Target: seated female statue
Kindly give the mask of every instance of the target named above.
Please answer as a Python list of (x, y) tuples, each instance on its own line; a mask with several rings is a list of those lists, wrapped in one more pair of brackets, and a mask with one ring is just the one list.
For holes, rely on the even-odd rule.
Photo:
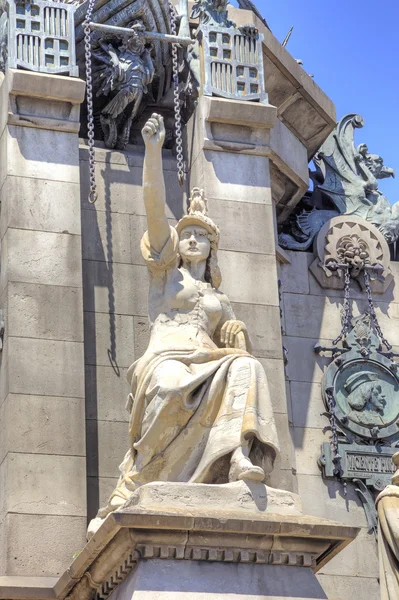
[(153, 114), (142, 130), (146, 149), (144, 162), (143, 189), (148, 228), (141, 241), (141, 250), (149, 272), (149, 316), (151, 327), (150, 342), (145, 354), (130, 367), (127, 376), (132, 389), (129, 398), (130, 422), (129, 428), (130, 446), (120, 468), (120, 479), (106, 507), (101, 509), (98, 516), (102, 518), (123, 504), (140, 485), (155, 481), (202, 483), (226, 483), (241, 480), (263, 481), (271, 468), (279, 447), (267, 379), (261, 364), (251, 355), (248, 334), (244, 323), (236, 319), (227, 296), (220, 291), (221, 277), (217, 260), (219, 229), (206, 214), (206, 203), (201, 190), (193, 189), (189, 212), (173, 227), (169, 226), (165, 213), (165, 187), (162, 169), (162, 149), (165, 133), (162, 117)]

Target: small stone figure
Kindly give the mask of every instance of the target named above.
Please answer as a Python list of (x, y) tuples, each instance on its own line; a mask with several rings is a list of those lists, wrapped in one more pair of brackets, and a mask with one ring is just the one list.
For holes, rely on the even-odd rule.
[(193, 7), (190, 17), (193, 19), (199, 19), (200, 25), (204, 25), (217, 26), (226, 28), (235, 27), (235, 24), (232, 20), (228, 19), (228, 0), (197, 0)]
[(169, 225), (165, 212), (165, 186), (162, 170), (162, 146), (166, 135), (162, 117), (154, 113), (142, 130), (146, 149), (143, 174), (143, 188), (148, 228), (141, 241), (141, 250), (149, 272), (149, 316), (151, 327), (150, 342), (145, 354), (130, 367), (127, 376), (132, 389), (129, 398), (130, 424), (130, 447), (120, 467), (120, 479), (106, 507), (101, 509), (89, 528), (89, 535), (94, 532), (108, 513), (122, 506), (138, 487), (156, 481), (217, 484), (242, 480), (263, 481), (272, 469), (279, 447), (268, 383), (263, 367), (250, 353), (250, 341), (245, 324), (236, 318), (229, 300), (219, 289), (221, 277), (217, 259), (219, 229), (208, 215), (203, 191), (195, 187), (192, 193), (189, 212), (173, 228)]
[(107, 148), (116, 148), (123, 150), (129, 142), (131, 125), (138, 113), (143, 96), (148, 92), (148, 85), (152, 82), (154, 75), (154, 67), (150, 53), (150, 49), (146, 47), (146, 40), (144, 36), (145, 27), (141, 21), (133, 25), (132, 29), (136, 34), (124, 39), (117, 48), (115, 42), (111, 43), (100, 41), (101, 51), (93, 52), (93, 56), (105, 65), (97, 75), (100, 83), (100, 87), (97, 92), (96, 96), (112, 96), (111, 101), (101, 110), (100, 119), (104, 137), (104, 141)]
[(378, 513), (378, 547), (380, 574), (380, 580), (381, 600), (397, 600), (399, 597), (399, 452), (395, 452), (392, 459), (397, 469), (392, 478), (392, 485), (388, 485), (379, 495), (376, 501), (376, 505)]
[(0, 0), (0, 71), (5, 72), (8, 50), (8, 20), (6, 8), (6, 0)]

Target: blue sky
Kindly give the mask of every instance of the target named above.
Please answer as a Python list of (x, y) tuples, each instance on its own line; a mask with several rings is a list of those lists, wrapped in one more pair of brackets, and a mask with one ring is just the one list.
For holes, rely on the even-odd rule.
[(396, 170), (396, 178), (380, 181), (380, 188), (392, 203), (399, 200), (399, 0), (334, 0), (327, 2), (316, 0), (253, 0), (261, 13), (266, 19), (275, 36), (282, 42), (290, 27), (294, 24), (294, 30), (286, 49), (295, 57), (303, 60), (303, 68), (314, 76), (314, 80), (335, 103), (339, 120), (345, 113), (354, 112), (361, 114), (365, 121), (364, 128), (356, 132), (355, 143), (367, 142), (370, 152), (382, 155), (386, 165)]

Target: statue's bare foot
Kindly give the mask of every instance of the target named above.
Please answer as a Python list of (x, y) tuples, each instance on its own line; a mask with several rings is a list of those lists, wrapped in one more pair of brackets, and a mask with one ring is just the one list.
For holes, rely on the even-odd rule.
[(257, 466), (253, 465), (249, 458), (245, 457), (241, 452), (241, 456), (236, 457), (234, 452), (234, 454), (231, 461), (229, 473), (229, 482), (232, 482), (240, 480), (250, 480), (259, 482), (264, 481), (265, 477), (265, 473), (262, 468)]

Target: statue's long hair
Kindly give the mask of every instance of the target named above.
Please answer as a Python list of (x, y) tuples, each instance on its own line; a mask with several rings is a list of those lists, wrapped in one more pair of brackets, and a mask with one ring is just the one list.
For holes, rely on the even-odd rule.
[(206, 262), (205, 275), (204, 277), (207, 282), (211, 284), (213, 288), (217, 289), (220, 287), (222, 280), (221, 272), (218, 264), (217, 253), (217, 244), (212, 235), (208, 233), (208, 239), (210, 240), (211, 244), (210, 252)]

